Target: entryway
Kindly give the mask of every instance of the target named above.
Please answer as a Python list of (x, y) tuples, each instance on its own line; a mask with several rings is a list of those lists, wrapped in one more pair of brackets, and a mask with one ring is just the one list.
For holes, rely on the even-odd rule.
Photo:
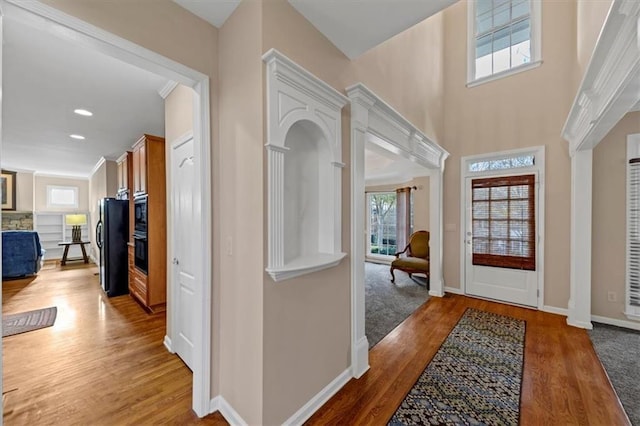
[(461, 269), (465, 294), (519, 305), (541, 308), (543, 284), (543, 259), (544, 211), (544, 147), (489, 154), (481, 156), (464, 157), (461, 164), (462, 200), (461, 228), (463, 232)]

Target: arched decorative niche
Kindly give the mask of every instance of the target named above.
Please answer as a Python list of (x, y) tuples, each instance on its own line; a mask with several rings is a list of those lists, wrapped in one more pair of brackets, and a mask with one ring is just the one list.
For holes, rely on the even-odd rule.
[(267, 65), (267, 95), (268, 207), (268, 264), (266, 270), (276, 282), (336, 266), (346, 256), (341, 247), (341, 207), (342, 171), (341, 110), (349, 101), (346, 97), (277, 51), (273, 49), (262, 56)]

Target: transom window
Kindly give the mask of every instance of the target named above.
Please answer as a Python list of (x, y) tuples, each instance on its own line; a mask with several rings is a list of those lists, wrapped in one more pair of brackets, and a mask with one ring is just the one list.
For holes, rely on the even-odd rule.
[(524, 67), (540, 61), (540, 1), (522, 0), (477, 0), (469, 2), (469, 82), (485, 80), (494, 75), (507, 75), (509, 71)]
[(536, 270), (535, 247), (535, 200), (534, 195), (535, 175), (512, 176), (476, 179), (472, 179), (472, 230), (473, 264), (477, 265), (530, 270)]

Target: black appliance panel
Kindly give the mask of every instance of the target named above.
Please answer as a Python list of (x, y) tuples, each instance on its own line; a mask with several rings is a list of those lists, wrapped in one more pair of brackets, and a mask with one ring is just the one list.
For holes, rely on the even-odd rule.
[(148, 249), (147, 238), (146, 234), (134, 233), (134, 263), (137, 268), (146, 274), (148, 273)]
[(120, 200), (113, 198), (105, 198), (99, 201), (99, 210), (100, 214), (99, 221), (96, 227), (96, 241), (100, 251), (100, 283), (107, 296), (111, 297), (128, 293), (128, 250), (127, 246), (129, 225), (128, 200)]
[(145, 193), (145, 195), (136, 196), (134, 200), (134, 231), (139, 234), (147, 234), (147, 215), (148, 197)]

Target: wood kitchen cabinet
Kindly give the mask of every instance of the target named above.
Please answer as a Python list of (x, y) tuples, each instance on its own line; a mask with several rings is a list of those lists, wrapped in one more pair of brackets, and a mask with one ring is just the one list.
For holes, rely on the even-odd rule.
[[(166, 199), (165, 140), (160, 137), (145, 134), (132, 146), (133, 180), (133, 189), (134, 197), (146, 194), (147, 204), (147, 230), (146, 235), (147, 257), (147, 273), (136, 267), (134, 260), (129, 260), (133, 266), (130, 275), (129, 286), (130, 294), (150, 312), (156, 312), (164, 310), (166, 306)], [(135, 227), (135, 214), (130, 226), (132, 234)], [(134, 258), (135, 246), (129, 255)]]
[(120, 199), (131, 199), (133, 192), (132, 183), (133, 167), (132, 152), (128, 151), (116, 160), (117, 164), (117, 193)]

